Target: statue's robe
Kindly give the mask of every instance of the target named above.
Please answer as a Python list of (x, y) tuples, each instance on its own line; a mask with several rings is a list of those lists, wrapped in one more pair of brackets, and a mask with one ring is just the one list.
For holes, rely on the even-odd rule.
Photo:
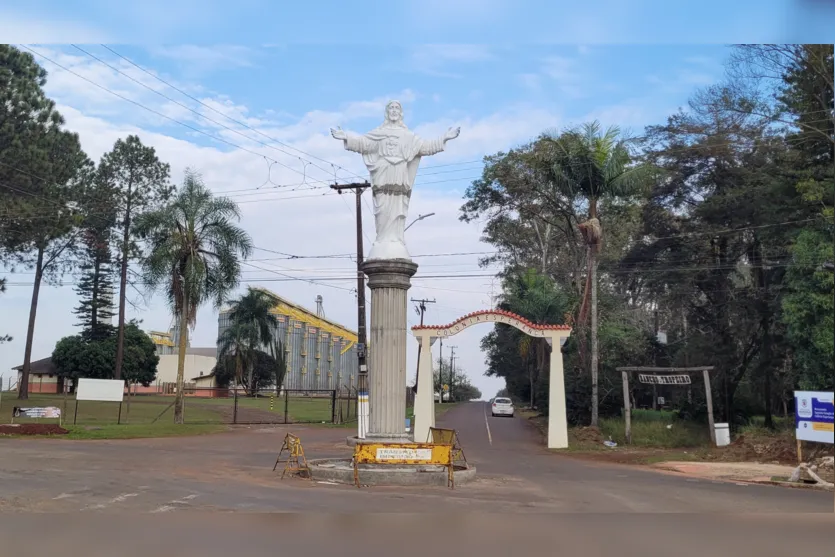
[(404, 126), (388, 122), (364, 135), (348, 134), (344, 142), (346, 149), (361, 154), (370, 174), (373, 195), (376, 237), (367, 259), (392, 259), (401, 258), (410, 259), (404, 240), (404, 232), (411, 193), (421, 158), (444, 151), (444, 139), (423, 140)]

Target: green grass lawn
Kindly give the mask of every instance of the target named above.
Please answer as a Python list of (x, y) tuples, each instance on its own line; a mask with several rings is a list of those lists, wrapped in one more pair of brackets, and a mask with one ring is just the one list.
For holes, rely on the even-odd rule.
[[(120, 419), (118, 402), (79, 401), (76, 416), (76, 401), (70, 396), (32, 393), (27, 401), (18, 401), (12, 393), (4, 393), (0, 405), (0, 423), (10, 423), (13, 406), (34, 407), (56, 406), (62, 410), (64, 424), (91, 425), (126, 425), (172, 424), (174, 396), (148, 395), (131, 396), (129, 404), (127, 396), (122, 406)], [(184, 411), (186, 424), (200, 425), (205, 424), (230, 424), (234, 403), (233, 398), (208, 398), (186, 397)], [(318, 423), (331, 421), (331, 398), (290, 397), (287, 406), (289, 417), (292, 422)], [(279, 421), (283, 419), (285, 408), (284, 397), (276, 398), (271, 402), (270, 397), (251, 398), (239, 396), (238, 403), (240, 421), (268, 421), (271, 414)], [(40, 422), (36, 419), (16, 419), (16, 423)], [(247, 411), (255, 411), (259, 413), (247, 415)]]
[(227, 430), (226, 426), (219, 424), (190, 424), (176, 425), (169, 421), (152, 424), (105, 425), (95, 426), (69, 425), (64, 427), (71, 432), (65, 436), (55, 436), (59, 438), (78, 439), (127, 439), (201, 435), (221, 432)]
[[(673, 413), (665, 411), (635, 410), (632, 415), (631, 425), (632, 431), (632, 447), (647, 447), (672, 449), (704, 446), (710, 444), (710, 435), (708, 425), (682, 421), (674, 418)], [(600, 419), (600, 430), (605, 440), (611, 438), (620, 445), (626, 445), (625, 424), (623, 417)]]
[[(234, 401), (230, 398), (208, 398), (186, 397), (184, 410), (186, 425), (173, 425), (173, 408), (174, 396), (142, 395), (130, 397), (130, 404), (122, 402), (121, 423), (117, 424), (119, 417), (119, 403), (84, 401), (78, 402), (77, 423), (73, 424), (76, 403), (73, 397), (65, 398), (61, 395), (31, 393), (28, 401), (18, 401), (12, 393), (4, 393), (0, 405), (0, 423), (10, 423), (13, 406), (36, 407), (54, 406), (62, 409), (63, 416), (62, 425), (71, 432), (61, 438), (78, 439), (119, 439), (181, 435), (194, 435), (223, 431), (226, 425), (231, 423)], [(291, 423), (325, 424), (331, 427), (356, 428), (356, 418), (344, 424), (332, 425), (331, 399), (323, 397), (289, 397), (287, 404), (287, 409)], [(277, 422), (283, 419), (285, 408), (284, 397), (249, 397), (239, 396), (238, 401), (238, 415), (241, 422), (249, 420), (267, 420), (270, 414), (274, 414)], [(436, 419), (460, 403), (435, 404)], [(15, 419), (15, 423), (55, 423), (55, 420)], [(409, 407), (405, 417), (414, 421), (413, 408)]]

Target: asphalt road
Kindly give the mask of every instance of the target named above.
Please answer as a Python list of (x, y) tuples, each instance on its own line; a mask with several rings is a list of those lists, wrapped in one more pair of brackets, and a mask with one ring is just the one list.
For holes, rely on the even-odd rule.
[[(591, 512), (804, 513), (833, 512), (832, 493), (695, 479), (628, 466), (594, 463), (548, 452), (542, 444), (538, 432), (520, 418), (490, 418), (487, 403), (471, 403), (455, 407), (439, 419), (439, 426), (457, 429), (468, 460), (478, 468), (478, 480), (451, 490), (443, 488), (383, 488), (361, 489), (293, 479), (281, 481), (271, 469), (287, 428), (251, 428), (217, 435), (180, 438), (113, 441), (66, 441), (58, 439), (0, 439), (0, 512), (54, 512), (107, 513), (122, 512), (173, 513), (208, 510), (286, 512), (412, 512), (465, 511), (530, 513), (545, 512), (587, 513)], [(344, 441), (349, 429), (292, 427), (288, 429), (301, 436), (309, 459), (351, 455)]]
[(491, 417), (488, 403), (479, 402), (458, 406), (442, 416), (438, 426), (457, 429), (468, 460), (476, 465), (480, 477), (512, 483), (531, 494), (531, 503), (545, 505), (551, 510), (573, 512), (663, 512), (734, 513), (744, 512), (793, 513), (833, 512), (833, 495), (826, 492), (688, 478), (624, 465), (600, 464), (551, 453), (542, 444), (539, 433), (519, 418)]
[[(91, 557), (102, 555), (273, 555), (297, 550), (307, 554), (373, 555), (477, 554), (536, 552), (546, 555), (575, 551), (588, 555), (644, 556), (674, 551), (677, 556), (828, 554), (833, 538), (832, 493), (697, 480), (625, 466), (601, 465), (549, 453), (542, 445), (538, 433), (521, 419), (491, 418), (483, 402), (456, 407), (439, 419), (439, 425), (457, 429), (469, 461), (478, 467), (479, 480), (455, 489), (354, 488), (293, 479), (281, 481), (271, 469), (287, 428), (254, 428), (203, 437), (115, 441), (68, 441), (57, 439), (0, 439), (0, 532), (5, 553), (19, 556), (56, 554)], [(344, 441), (349, 429), (292, 427), (288, 430), (301, 436), (308, 458), (350, 455)], [(251, 513), (305, 513), (299, 517), (259, 515)]]

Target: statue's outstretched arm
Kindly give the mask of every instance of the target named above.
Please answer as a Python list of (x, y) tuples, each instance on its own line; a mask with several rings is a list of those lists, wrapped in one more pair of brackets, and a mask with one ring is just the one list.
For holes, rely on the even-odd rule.
[(370, 140), (363, 136), (351, 133), (344, 130), (340, 127), (335, 128), (331, 128), (331, 134), (335, 139), (342, 140), (346, 150), (363, 154), (367, 154), (373, 152), (376, 146), (374, 141)]
[(450, 128), (442, 137), (430, 140), (422, 140), (421, 148), (419, 154), (422, 156), (430, 156), (444, 151), (445, 143), (450, 140), (457, 138), (460, 133), (460, 127), (455, 128)]

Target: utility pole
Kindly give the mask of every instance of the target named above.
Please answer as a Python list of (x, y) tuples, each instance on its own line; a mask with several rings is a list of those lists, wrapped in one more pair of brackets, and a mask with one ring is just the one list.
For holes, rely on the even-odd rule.
[[(410, 300), (418, 305), (415, 308), (420, 317), (420, 325), (424, 326), (424, 316), (426, 309), (426, 303), (436, 303), (435, 299), (430, 300), (428, 299), (412, 299)], [(417, 364), (415, 384), (412, 391), (416, 393), (418, 388), (420, 359), (422, 344), (419, 343), (418, 348)]]
[(371, 186), (367, 181), (362, 183), (336, 184), (329, 186), (340, 194), (347, 190), (355, 191), (356, 217), (357, 272), (358, 347), (357, 346), (358, 362), (358, 420), (359, 438), (364, 438), (367, 430), (368, 412), (367, 408), (368, 392), (367, 344), (365, 294), (365, 275), (362, 269), (363, 261), (363, 252), (362, 209), (361, 196), (363, 191)]
[[(656, 300), (654, 304), (654, 331), (655, 335), (654, 364), (657, 368), (658, 364), (659, 340), (658, 338), (659, 326), (658, 301)], [(653, 396), (653, 410), (657, 410), (657, 403), (658, 399), (657, 384), (654, 382), (652, 386)]]
[(443, 363), (443, 338), (440, 339), (439, 360), (439, 403), (443, 404)]
[(450, 371), (449, 376), (449, 402), (453, 402), (453, 393), (454, 371), (455, 350), (457, 347), (455, 346), (450, 346), (451, 352)]

